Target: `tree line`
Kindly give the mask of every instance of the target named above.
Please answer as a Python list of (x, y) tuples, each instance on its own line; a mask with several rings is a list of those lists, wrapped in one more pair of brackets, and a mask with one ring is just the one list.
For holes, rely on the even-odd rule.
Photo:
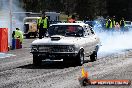
[(37, 12), (46, 11), (47, 11), (64, 12), (65, 14), (70, 15), (74, 13), (76, 13), (79, 17), (80, 19), (84, 19), (86, 16), (90, 18), (91, 19), (93, 19), (97, 17), (97, 16), (101, 16), (105, 17), (110, 16), (116, 16), (119, 20), (122, 16), (123, 17), (128, 20), (132, 20), (132, 16), (131, 18), (132, 12), (132, 0), (19, 0), (22, 4), (23, 8), (27, 11)]

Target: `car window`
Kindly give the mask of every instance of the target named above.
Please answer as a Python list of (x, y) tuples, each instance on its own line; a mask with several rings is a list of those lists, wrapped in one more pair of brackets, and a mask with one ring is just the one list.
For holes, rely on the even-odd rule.
[(50, 26), (48, 29), (48, 34), (49, 36), (56, 35), (69, 36), (82, 37), (83, 35), (83, 28), (81, 26), (77, 25), (52, 25), (54, 26)]
[(90, 30), (91, 34), (95, 34), (92, 28), (90, 28)]
[(84, 28), (86, 29), (85, 32), (84, 36), (87, 36), (95, 34), (94, 33), (93, 29), (92, 31), (92, 26), (91, 28), (89, 25)]

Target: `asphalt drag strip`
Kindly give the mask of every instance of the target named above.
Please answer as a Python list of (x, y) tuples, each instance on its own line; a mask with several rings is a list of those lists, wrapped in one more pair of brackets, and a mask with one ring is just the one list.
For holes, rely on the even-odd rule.
[[(126, 50), (128, 51), (124, 51), (116, 53), (111, 55), (99, 57), (97, 61), (93, 62), (90, 62), (86, 63), (82, 66), (71, 66), (65, 65), (62, 63), (61, 62), (42, 64), (42, 66), (38, 67), (34, 67), (32, 63), (32, 59), (26, 58), (30, 60), (28, 64), (27, 62), (29, 61), (21, 62), (23, 63), (27, 63), (27, 64), (23, 64), (19, 66), (20, 65), (16, 64), (14, 68), (2, 70), (0, 73), (0, 88), (81, 88), (80, 83), (79, 85), (78, 79), (81, 75), (81, 68), (84, 67), (87, 72), (88, 70), (89, 75), (89, 79), (127, 79), (131, 80), (132, 79), (131, 74), (132, 76), (131, 64), (132, 66), (132, 50)], [(89, 87), (94, 88), (109, 88), (109, 86), (86, 86), (89, 88)], [(130, 88), (132, 87), (131, 85), (129, 86), (119, 86), (122, 88)], [(110, 86), (110, 88), (112, 87), (114, 88), (118, 88), (118, 86)], [(21, 61), (19, 62), (15, 62), (15, 63), (20, 63)]]

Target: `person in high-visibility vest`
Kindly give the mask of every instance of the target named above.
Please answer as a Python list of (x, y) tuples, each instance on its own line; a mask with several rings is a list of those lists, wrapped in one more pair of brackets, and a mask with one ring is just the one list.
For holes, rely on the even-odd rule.
[(13, 40), (12, 38), (12, 49), (15, 49), (16, 46), (17, 49), (22, 48), (23, 38), (23, 32), (18, 28), (17, 27), (15, 31), (13, 31), (12, 36)]
[(112, 28), (112, 22), (110, 18), (106, 21), (106, 28)]
[(22, 44), (23, 40), (23, 32), (18, 28), (16, 28), (14, 38), (16, 39), (20, 39), (20, 43)]
[(38, 21), (39, 33), (39, 37), (40, 39), (44, 37), (46, 34), (48, 26), (49, 26), (48, 17), (46, 17), (45, 13)]

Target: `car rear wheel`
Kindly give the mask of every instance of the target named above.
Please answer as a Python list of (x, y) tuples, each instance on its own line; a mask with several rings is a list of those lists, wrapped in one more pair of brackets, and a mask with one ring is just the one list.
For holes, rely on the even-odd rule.
[(37, 55), (33, 55), (33, 65), (36, 66), (40, 66), (42, 61), (41, 60), (39, 56)]
[(96, 61), (97, 59), (97, 52), (95, 50), (90, 56), (90, 60), (92, 61)]
[(84, 52), (82, 51), (80, 51), (77, 56), (77, 65), (81, 65), (80, 66), (84, 64)]

